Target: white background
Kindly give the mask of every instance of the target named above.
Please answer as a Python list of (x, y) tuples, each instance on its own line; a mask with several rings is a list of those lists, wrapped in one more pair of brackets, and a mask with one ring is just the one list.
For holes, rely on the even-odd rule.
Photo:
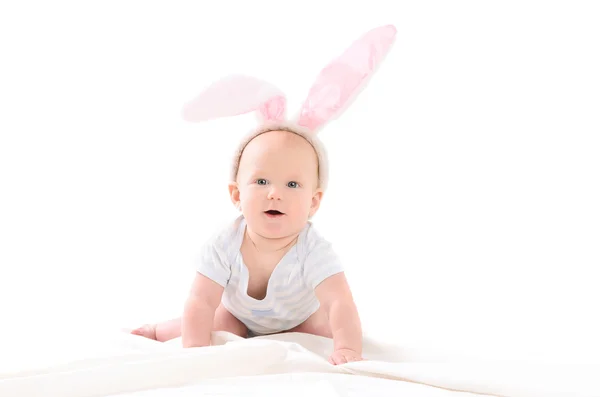
[(178, 2), (48, 2), (3, 4), (0, 10), (1, 69), (0, 86), (0, 322), (2, 360), (51, 338), (166, 319), (179, 315), (193, 274), (190, 260), (215, 227), (237, 215), (227, 196), (227, 165), (237, 140), (254, 125), (254, 115), (191, 125), (180, 120), (181, 106), (211, 81), (230, 73), (246, 73), (271, 81), (287, 92), (292, 113), (296, 111), (318, 71), (358, 36), (375, 26), (392, 23), (398, 28), (397, 42), (374, 78), (351, 108), (321, 134), (332, 159), (332, 184), (315, 222), (343, 256), (367, 334), (403, 345), (471, 351), (487, 357), (583, 360), (599, 353), (598, 270), (600, 263), (600, 117), (600, 23), (600, 15), (590, 2), (411, 2), (362, 0), (352, 5), (326, 1)]

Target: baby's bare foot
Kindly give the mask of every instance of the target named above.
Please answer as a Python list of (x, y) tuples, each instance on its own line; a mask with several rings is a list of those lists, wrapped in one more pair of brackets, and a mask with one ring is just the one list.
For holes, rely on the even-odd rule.
[(156, 325), (154, 324), (146, 324), (144, 325), (131, 331), (131, 334), (142, 336), (149, 339), (156, 340)]

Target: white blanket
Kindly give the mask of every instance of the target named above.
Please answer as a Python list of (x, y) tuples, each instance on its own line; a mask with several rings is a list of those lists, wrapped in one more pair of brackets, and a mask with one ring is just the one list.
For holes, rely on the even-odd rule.
[(92, 355), (81, 352), (82, 358), (47, 367), (0, 374), (0, 397), (50, 396), (77, 397), (113, 396), (126, 397), (206, 396), (293, 396), (297, 395), (340, 396), (416, 396), (449, 397), (490, 395), (511, 397), (532, 396), (600, 396), (600, 387), (595, 385), (600, 373), (598, 366), (568, 365), (548, 365), (512, 362), (474, 361), (464, 357), (437, 355), (421, 350), (405, 349), (365, 340), (364, 356), (369, 360), (334, 367), (326, 361), (332, 347), (332, 340), (304, 334), (284, 334), (245, 340), (226, 333), (213, 333), (213, 346), (207, 348), (181, 349), (179, 338), (165, 344), (119, 332), (107, 336), (101, 341), (90, 338), (88, 342), (102, 348), (102, 352)]

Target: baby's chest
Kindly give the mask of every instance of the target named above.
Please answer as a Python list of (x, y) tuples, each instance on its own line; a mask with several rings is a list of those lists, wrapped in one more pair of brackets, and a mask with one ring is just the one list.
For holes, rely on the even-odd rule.
[(261, 300), (265, 298), (270, 279), (277, 265), (276, 259), (262, 258), (254, 256), (247, 256), (244, 258), (247, 274), (247, 294), (254, 299)]
[(246, 267), (247, 295), (257, 300), (262, 300), (266, 297), (268, 293), (279, 295), (289, 289), (288, 286), (298, 279), (298, 275), (299, 269), (297, 265), (290, 263), (278, 261), (276, 259), (262, 258), (248, 258), (245, 262)]

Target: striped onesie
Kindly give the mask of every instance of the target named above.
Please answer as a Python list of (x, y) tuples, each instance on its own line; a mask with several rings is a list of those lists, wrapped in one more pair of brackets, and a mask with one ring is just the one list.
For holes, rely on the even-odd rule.
[(228, 226), (211, 238), (202, 248), (194, 263), (195, 270), (224, 287), (222, 304), (228, 311), (246, 325), (250, 334), (259, 335), (277, 333), (297, 327), (321, 307), (313, 290), (326, 278), (343, 271), (340, 259), (332, 249), (332, 245), (317, 232), (311, 222), (308, 222), (299, 235), (296, 243), (284, 256), (274, 269), (268, 283), (266, 295), (263, 300), (256, 300), (247, 294), (249, 278), (249, 272), (243, 260), (240, 250), (246, 227), (245, 217), (240, 216)]

